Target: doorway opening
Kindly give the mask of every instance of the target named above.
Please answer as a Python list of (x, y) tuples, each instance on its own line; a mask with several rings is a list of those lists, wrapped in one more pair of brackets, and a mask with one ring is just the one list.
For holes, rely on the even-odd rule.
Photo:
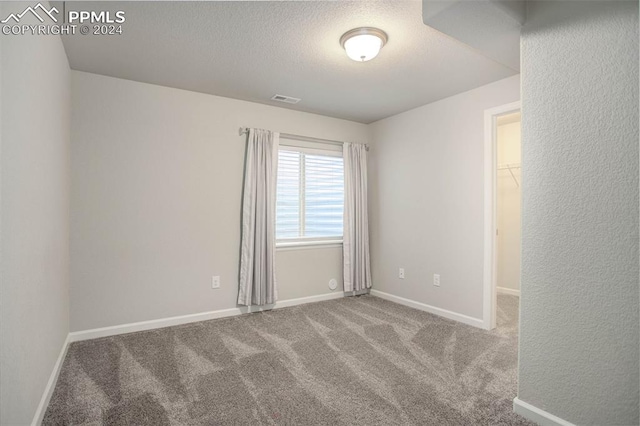
[(516, 102), (485, 111), (485, 265), (484, 288), (484, 307), (483, 320), (485, 329), (494, 329), (496, 325), (517, 327), (520, 290), (520, 281), (521, 189), (522, 184), (521, 161), (521, 122), (520, 103)]

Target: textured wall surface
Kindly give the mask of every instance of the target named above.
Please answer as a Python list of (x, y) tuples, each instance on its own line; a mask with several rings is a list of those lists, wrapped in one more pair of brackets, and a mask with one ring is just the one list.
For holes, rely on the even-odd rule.
[[(484, 150), (484, 110), (519, 100), (519, 76), (514, 76), (389, 118), (372, 124), (373, 147), (370, 153), (370, 219), (373, 281), (374, 289), (482, 320), (484, 217)], [(441, 274), (441, 287), (432, 286), (433, 273)], [(405, 267), (405, 280), (398, 279), (398, 267)]]
[(638, 148), (638, 2), (547, 2), (530, 2), (527, 23), (522, 35), (523, 151), (523, 244), (518, 398), (574, 424), (638, 424), (639, 387)]
[[(1, 238), (0, 333), (0, 425), (19, 425), (30, 424), (69, 330), (69, 216), (70, 72), (63, 46), (59, 36), (1, 36), (2, 147), (1, 182)], [(28, 4), (2, 2), (0, 16), (22, 11)]]
[[(239, 262), (241, 201), (246, 137), (238, 137), (238, 127), (247, 126), (330, 139), (363, 142), (368, 139), (368, 127), (362, 124), (258, 104), (74, 71), (72, 78), (71, 277), (71, 330), (75, 331), (236, 307)], [(342, 275), (341, 247), (277, 252), (278, 295), (281, 300), (329, 293), (328, 280), (337, 278), (341, 291)], [(221, 275), (221, 289), (211, 290), (211, 275)]]

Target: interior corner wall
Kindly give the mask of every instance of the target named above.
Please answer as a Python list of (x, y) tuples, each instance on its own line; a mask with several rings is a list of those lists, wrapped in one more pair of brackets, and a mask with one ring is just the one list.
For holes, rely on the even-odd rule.
[[(517, 101), (520, 97), (519, 75), (512, 77), (408, 111), (372, 124), (372, 148), (370, 152), (370, 217), (373, 289), (480, 320), (483, 319), (484, 211), (484, 110)], [(433, 286), (433, 274), (441, 275), (441, 287)], [(405, 279), (398, 279), (398, 268), (405, 268)]]
[(522, 233), (522, 267), (518, 399), (574, 424), (639, 424), (639, 298), (638, 167), (639, 145), (638, 122), (638, 1), (531, 1), (522, 35), (523, 228)]
[[(70, 70), (61, 40), (58, 36), (1, 35), (0, 47), (1, 90), (1, 208), (0, 359), (0, 425), (22, 425), (31, 423), (49, 379), (69, 332), (69, 240)], [(21, 12), (29, 4), (2, 2), (0, 8), (2, 17), (12, 12)]]
[[(236, 308), (239, 267), (241, 201), (246, 136), (238, 136), (239, 127), (254, 127), (335, 140), (367, 142), (369, 131), (367, 125), (282, 108), (81, 72), (72, 71), (71, 276), (71, 330), (77, 331), (231, 308)], [(337, 292), (342, 290), (342, 248), (329, 247), (298, 250), (280, 250), (276, 255), (279, 300), (284, 300), (332, 293), (327, 284), (332, 277), (339, 281)], [(221, 275), (221, 289), (211, 289), (212, 275)]]

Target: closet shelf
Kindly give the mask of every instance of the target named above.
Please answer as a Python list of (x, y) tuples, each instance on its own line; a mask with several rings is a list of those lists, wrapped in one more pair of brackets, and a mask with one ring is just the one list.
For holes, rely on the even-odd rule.
[(520, 187), (519, 183), (516, 177), (513, 172), (514, 169), (520, 169), (521, 167), (520, 163), (512, 163), (510, 164), (506, 164), (498, 165), (497, 170), (508, 170), (517, 186), (518, 187)]

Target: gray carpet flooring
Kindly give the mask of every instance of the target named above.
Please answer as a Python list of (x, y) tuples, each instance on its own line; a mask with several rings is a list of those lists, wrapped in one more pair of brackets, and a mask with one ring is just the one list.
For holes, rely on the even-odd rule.
[(512, 400), (516, 394), (518, 297), (499, 295), (498, 329), (487, 332), (371, 296), (352, 297), (236, 317), (74, 343), (70, 347), (43, 422), (47, 425), (243, 425), (247, 424), (334, 425), (530, 425), (527, 421), (512, 412)]

